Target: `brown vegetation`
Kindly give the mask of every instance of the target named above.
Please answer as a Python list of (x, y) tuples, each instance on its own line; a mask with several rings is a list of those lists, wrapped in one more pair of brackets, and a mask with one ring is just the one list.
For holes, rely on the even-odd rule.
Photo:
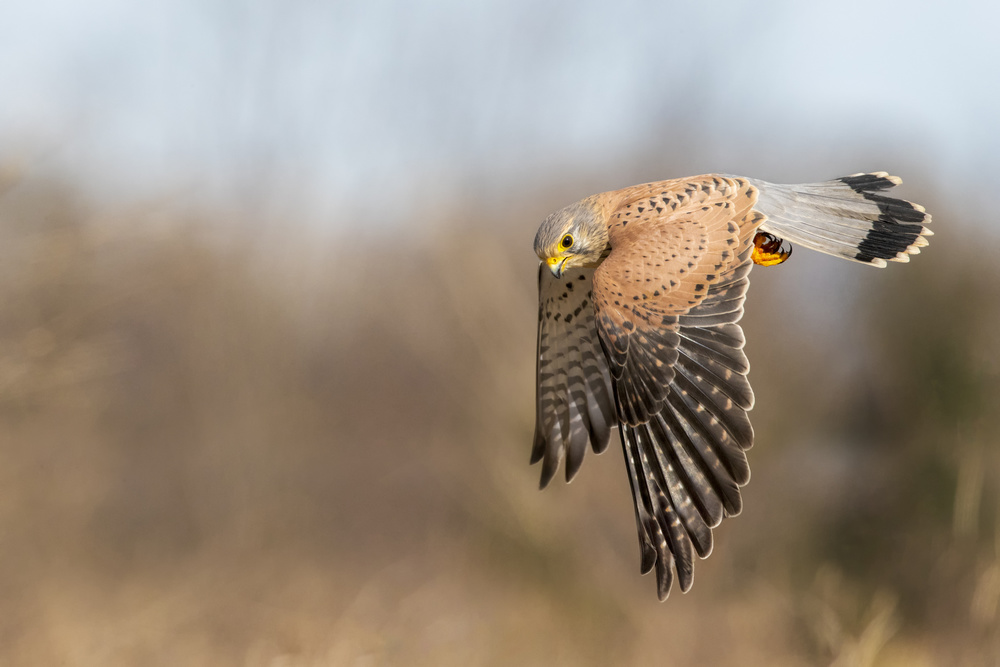
[[(294, 228), (294, 235), (154, 206), (110, 214), (58, 184), (22, 182), (0, 198), (0, 660), (5, 664), (144, 665), (538, 664), (995, 665), (1000, 651), (1000, 461), (997, 448), (1000, 308), (999, 272), (959, 238), (970, 231), (934, 206), (936, 238), (911, 264), (879, 271), (800, 253), (784, 266), (756, 271), (745, 322), (758, 404), (745, 514), (719, 528), (713, 557), (698, 564), (694, 591), (658, 604), (651, 580), (641, 577), (628, 488), (618, 450), (587, 460), (576, 482), (537, 492), (537, 470), (527, 466), (533, 415), (534, 291), (533, 218), (412, 225), (430, 233), (345, 239)], [(538, 217), (559, 201), (526, 212)]]

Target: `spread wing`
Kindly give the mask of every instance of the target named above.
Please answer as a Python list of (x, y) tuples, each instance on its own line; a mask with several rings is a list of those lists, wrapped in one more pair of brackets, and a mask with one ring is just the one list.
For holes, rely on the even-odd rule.
[(598, 454), (608, 447), (611, 429), (617, 424), (608, 365), (597, 337), (592, 295), (593, 269), (570, 269), (559, 280), (541, 264), (539, 270), (539, 313), (537, 367), (537, 402), (536, 423), (531, 463), (542, 462), (541, 487), (545, 487), (555, 474), (562, 459), (566, 459), (565, 478), (570, 481), (581, 466), (588, 443)]
[(675, 571), (682, 591), (687, 591), (693, 582), (693, 553), (705, 558), (712, 550), (712, 529), (726, 516), (741, 512), (740, 487), (750, 479), (745, 450), (751, 446), (754, 435), (746, 413), (753, 406), (753, 394), (746, 377), (749, 367), (743, 350), (744, 338), (739, 325), (752, 262), (753, 236), (763, 217), (751, 211), (756, 192), (745, 181), (707, 177), (672, 183), (662, 192), (651, 190), (621, 207), (612, 218), (612, 252), (596, 271), (593, 290), (599, 336), (609, 362), (639, 534), (642, 573), (656, 567), (659, 599), (668, 597)]

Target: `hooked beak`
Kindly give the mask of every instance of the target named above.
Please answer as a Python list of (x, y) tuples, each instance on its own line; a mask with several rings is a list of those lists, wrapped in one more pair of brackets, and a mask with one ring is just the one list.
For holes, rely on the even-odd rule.
[(552, 274), (557, 278), (561, 278), (564, 268), (566, 262), (569, 257), (550, 257), (545, 260)]

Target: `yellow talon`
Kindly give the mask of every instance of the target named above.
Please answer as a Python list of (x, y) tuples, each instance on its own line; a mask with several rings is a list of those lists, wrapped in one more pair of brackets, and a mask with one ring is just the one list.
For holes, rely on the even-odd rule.
[(763, 266), (770, 266), (781, 264), (789, 258), (792, 252), (792, 248), (789, 244), (787, 250), (783, 249), (784, 241), (781, 239), (767, 232), (757, 232), (754, 239), (754, 249), (752, 255), (752, 260), (755, 264)]

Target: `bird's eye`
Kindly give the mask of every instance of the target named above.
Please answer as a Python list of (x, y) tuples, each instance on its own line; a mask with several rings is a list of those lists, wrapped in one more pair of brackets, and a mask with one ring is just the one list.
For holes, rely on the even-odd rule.
[(567, 249), (571, 247), (574, 243), (574, 239), (572, 235), (566, 234), (562, 239), (560, 244), (562, 248)]

